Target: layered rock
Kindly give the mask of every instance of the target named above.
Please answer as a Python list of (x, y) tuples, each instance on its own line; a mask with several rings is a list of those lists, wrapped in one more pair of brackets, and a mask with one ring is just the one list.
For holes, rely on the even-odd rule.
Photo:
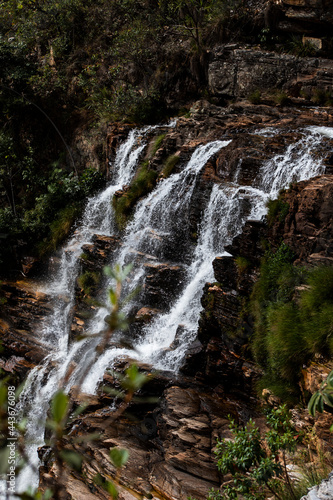
[(27, 372), (27, 371), (39, 364), (48, 352), (47, 347), (40, 341), (38, 327), (42, 320), (51, 310), (50, 298), (44, 292), (36, 291), (32, 285), (24, 281), (18, 282), (7, 282), (2, 284), (1, 288), (2, 310), (2, 319), (0, 319), (0, 336), (3, 349), (1, 353), (0, 365), (5, 371), (18, 374), (21, 379)]
[(225, 45), (214, 49), (208, 71), (209, 88), (213, 95), (218, 96), (247, 97), (253, 92), (259, 90), (290, 89), (297, 88), (298, 96), (303, 92), (310, 93), (319, 89), (325, 91), (332, 92), (332, 86), (333, 64), (331, 60), (306, 57), (302, 58), (291, 55), (264, 51), (253, 48), (243, 48), (236, 45)]
[(298, 263), (308, 263), (314, 265), (326, 264), (333, 265), (333, 217), (332, 208), (333, 186), (333, 175), (324, 175), (313, 179), (299, 183), (290, 190), (282, 194), (280, 198), (283, 202), (288, 204), (288, 212), (285, 219), (282, 222), (277, 218), (272, 228), (272, 237), (276, 240), (282, 236), (284, 241), (292, 250), (297, 255)]

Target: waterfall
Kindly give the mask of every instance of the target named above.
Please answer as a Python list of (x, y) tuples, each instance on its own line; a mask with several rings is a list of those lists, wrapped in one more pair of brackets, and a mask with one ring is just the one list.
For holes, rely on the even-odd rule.
[[(28, 455), (33, 466), (38, 467), (39, 461), (36, 449), (44, 444), (44, 434), (45, 422), (50, 400), (59, 387), (71, 363), (82, 348), (85, 342), (77, 342), (70, 346), (69, 337), (75, 293), (75, 283), (79, 270), (79, 257), (82, 252), (82, 246), (91, 242), (92, 237), (95, 233), (114, 234), (115, 226), (111, 201), (115, 192), (130, 182), (135, 173), (139, 157), (146, 145), (144, 141), (146, 134), (158, 126), (154, 126), (141, 129), (133, 129), (126, 140), (118, 149), (112, 168), (112, 177), (111, 184), (105, 190), (88, 200), (82, 219), (66, 246), (61, 250), (59, 258), (60, 262), (59, 267), (55, 275), (43, 289), (53, 300), (53, 311), (41, 328), (41, 339), (50, 349), (50, 353), (45, 359), (42, 366), (37, 366), (30, 372), (21, 395), (18, 410), (27, 420), (26, 438)], [(18, 477), (18, 491), (24, 491), (28, 485), (36, 487), (38, 483), (38, 478), (31, 467), (26, 466)], [(176, 122), (171, 122), (168, 126), (174, 127)]]
[[(214, 185), (198, 229), (197, 243), (190, 245), (185, 237), (189, 229), (189, 211), (199, 174), (210, 157), (231, 142), (221, 140), (198, 146), (183, 169), (158, 183), (154, 190), (139, 202), (125, 233), (122, 246), (114, 261), (124, 264), (131, 260), (135, 261), (130, 283), (126, 285), (126, 294), (145, 279), (144, 262), (165, 262), (173, 254), (173, 261), (183, 266), (186, 278), (178, 296), (167, 312), (159, 315), (144, 329), (141, 337), (134, 341), (134, 350), (111, 346), (97, 359), (81, 387), (83, 392), (94, 393), (106, 370), (118, 357), (127, 356), (153, 364), (156, 369), (179, 370), (187, 346), (195, 339), (200, 311), (200, 299), (205, 282), (213, 280), (212, 262), (216, 255), (222, 255), (224, 248), (241, 230), (247, 219), (260, 219), (265, 212), (267, 199), (275, 197), (280, 189), (287, 187), (292, 182), (311, 177), (324, 171), (323, 163), (311, 156), (311, 151), (329, 132), (325, 126), (325, 130), (304, 130), (304, 137), (295, 144), (288, 147), (285, 155), (277, 155), (263, 165), (253, 186), (239, 186), (237, 182), (239, 171), (235, 173), (234, 182)], [(59, 270), (46, 291), (54, 297), (54, 311), (42, 328), (42, 337), (45, 343), (50, 346), (50, 353), (41, 366), (35, 368), (29, 375), (20, 403), (22, 414), (28, 419), (27, 436), (31, 443), (28, 453), (34, 465), (38, 466), (37, 448), (43, 444), (44, 426), (49, 402), (70, 366), (75, 363), (76, 367), (67, 381), (66, 391), (79, 380), (82, 367), (94, 359), (97, 339), (87, 338), (69, 345), (68, 335), (74, 298), (74, 286), (78, 271), (78, 258), (83, 244), (91, 242), (93, 233), (114, 234), (115, 228), (110, 200), (114, 193), (133, 178), (139, 157), (145, 146), (144, 137), (151, 128), (131, 131), (127, 140), (119, 148), (113, 166), (112, 184), (101, 193), (88, 201), (84, 215), (73, 236), (61, 252)], [(30, 468), (26, 467), (19, 477), (19, 489), (24, 490), (29, 484), (37, 487), (38, 479)], [(90, 332), (99, 332), (103, 327), (106, 311), (99, 310), (89, 327)], [(177, 334), (176, 348), (169, 349)]]

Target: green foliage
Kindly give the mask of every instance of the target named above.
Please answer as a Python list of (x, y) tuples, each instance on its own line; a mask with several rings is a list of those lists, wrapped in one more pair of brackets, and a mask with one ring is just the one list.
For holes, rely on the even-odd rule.
[(175, 155), (170, 155), (167, 159), (163, 167), (162, 173), (163, 175), (163, 177), (167, 178), (173, 172), (174, 168), (177, 164), (179, 161), (179, 156)]
[[(14, 155), (10, 161), (16, 161), (15, 169), (9, 166), (1, 178), (1, 166), (0, 170), (0, 189), (2, 180), (11, 196), (7, 196), (10, 202), (7, 207), (0, 209), (0, 233), (7, 235), (8, 241), (13, 242), (18, 238), (26, 240), (32, 252), (42, 256), (54, 251), (68, 235), (75, 220), (81, 213), (86, 197), (92, 195), (104, 185), (104, 177), (95, 168), (87, 167), (78, 178), (71, 172), (69, 174), (55, 164), (47, 177), (40, 174), (31, 156), (25, 156), (20, 160)], [(0, 262), (10, 262), (10, 245), (0, 249)], [(11, 139), (7, 144), (7, 149), (3, 150), (3, 163), (11, 153)], [(25, 185), (26, 199), (19, 200), (19, 194)], [(0, 146), (5, 144), (0, 139)], [(1, 146), (0, 148), (0, 162), (1, 160)]]
[[(48, 227), (47, 236), (42, 241), (37, 244), (36, 248), (40, 257), (54, 252), (59, 246), (68, 236), (76, 219), (80, 215), (82, 206), (79, 204), (74, 204), (68, 206), (61, 210), (59, 212), (55, 220), (52, 221)], [(38, 231), (44, 222), (40, 221), (40, 223), (37, 227), (30, 224), (29, 225), (30, 230)]]
[[(308, 404), (308, 410), (310, 415), (314, 417), (316, 412), (322, 413), (324, 410), (324, 404), (328, 405), (329, 407), (333, 408), (333, 371), (331, 371), (325, 380), (321, 384), (319, 390), (313, 394)], [(332, 430), (333, 425), (330, 429)]]
[(237, 256), (235, 259), (235, 263), (237, 267), (239, 273), (242, 274), (249, 268), (250, 264), (250, 262), (246, 258), (241, 256)]
[(254, 104), (260, 104), (261, 102), (261, 94), (260, 90), (255, 90), (250, 94), (248, 98), (251, 103)]
[(52, 410), (52, 416), (56, 424), (62, 424), (67, 415), (69, 404), (69, 399), (67, 395), (63, 392), (62, 391), (58, 391), (54, 396), (52, 400), (51, 408)]
[(277, 219), (279, 222), (283, 222), (288, 214), (289, 210), (289, 204), (282, 199), (280, 195), (276, 200), (268, 199), (266, 206), (268, 210), (267, 213), (267, 221), (269, 226), (272, 226)]
[(295, 498), (295, 488), (289, 478), (286, 466), (286, 452), (294, 454), (297, 444), (301, 439), (291, 421), (289, 412), (285, 406), (281, 406), (276, 409), (270, 410), (266, 412), (267, 425), (269, 429), (264, 436), (261, 435), (259, 429), (251, 419), (243, 429), (232, 421), (230, 427), (235, 437), (232, 441), (224, 439), (217, 443), (216, 451), (218, 468), (222, 475), (231, 474), (233, 479), (219, 491), (210, 492), (209, 499), (217, 500), (242, 498), (247, 499), (265, 499), (268, 495), (272, 495), (276, 498), (282, 498), (282, 494), (289, 494), (291, 498)]
[(331, 106), (333, 105), (333, 96), (332, 92), (322, 89), (314, 89), (313, 93), (312, 94), (311, 99), (314, 103), (318, 105)]
[(77, 279), (78, 284), (82, 290), (83, 290), (86, 295), (91, 295), (92, 291), (100, 281), (100, 277), (98, 273), (91, 271), (86, 271), (86, 272), (80, 275)]
[[(265, 376), (261, 386), (265, 384), (272, 390), (281, 397), (284, 391), (286, 396), (292, 392), (296, 393), (301, 369), (315, 354), (329, 355), (333, 354), (333, 343), (331, 339), (333, 328), (333, 267), (320, 267), (309, 271), (293, 266), (291, 262), (292, 256), (286, 247), (282, 247), (273, 255), (267, 254), (262, 264), (260, 277), (253, 290), (251, 302), (251, 308), (255, 316), (255, 330), (252, 340), (252, 348), (255, 359), (265, 369)], [(295, 287), (303, 285), (295, 297)]]
[(124, 466), (128, 460), (129, 456), (129, 453), (127, 449), (114, 448), (110, 450), (110, 457), (113, 464), (116, 468), (120, 468)]
[(286, 106), (292, 102), (286, 93), (282, 91), (279, 91), (274, 94), (274, 100), (276, 104), (282, 106)]
[(119, 226), (123, 227), (126, 222), (126, 218), (130, 213), (132, 209), (139, 199), (147, 194), (155, 187), (158, 174), (155, 170), (150, 170), (148, 166), (148, 162), (144, 162), (138, 170), (137, 175), (131, 183), (128, 190), (120, 197), (114, 196), (112, 203), (115, 210), (116, 219)]
[(301, 57), (311, 57), (316, 55), (317, 51), (313, 44), (312, 45), (309, 41), (305, 41), (303, 44), (302, 38), (296, 36), (292, 36), (290, 41), (287, 42), (286, 47), (286, 52)]
[(154, 156), (159, 148), (160, 148), (163, 141), (166, 136), (166, 133), (162, 133), (164, 134), (161, 134), (156, 138), (152, 149), (151, 156)]
[[(84, 402), (74, 410), (74, 402), (80, 392), (83, 382), (95, 363), (106, 347), (113, 333), (120, 328), (128, 327), (128, 322), (122, 310), (129, 297), (120, 300), (123, 281), (127, 278), (132, 268), (131, 264), (123, 268), (118, 264), (114, 269), (106, 268), (105, 273), (114, 280), (114, 286), (110, 288), (109, 293), (111, 299), (110, 304), (100, 304), (101, 307), (108, 307), (113, 322), (107, 320), (108, 328), (91, 336), (98, 337), (100, 341), (95, 353), (79, 374), (78, 384), (72, 388), (71, 397), (61, 388), (52, 396), (45, 425), (48, 430), (45, 444), (49, 447), (51, 454), (50, 459), (57, 469), (57, 481), (54, 485), (53, 491), (47, 490), (43, 493), (31, 490), (15, 495), (23, 500), (47, 500), (51, 498), (63, 498), (65, 492), (66, 470), (80, 471), (83, 461), (87, 458), (76, 450), (75, 444), (89, 442), (100, 438), (100, 434), (82, 434), (74, 437), (69, 430), (74, 421), (88, 407)], [(16, 452), (19, 460), (15, 466), (16, 474), (29, 460), (25, 432), (27, 422), (23, 420), (19, 422), (15, 407), (17, 403), (20, 390), (15, 391), (14, 387), (9, 386), (8, 377), (1, 377), (0, 385), (0, 474), (7, 475), (9, 468), (9, 450), (7, 436), (15, 436), (15, 442)], [(123, 400), (112, 416), (108, 418), (106, 425), (110, 425), (123, 413), (134, 398), (136, 392), (140, 390), (149, 377), (139, 371), (135, 365), (131, 365), (123, 374), (114, 374), (119, 378), (122, 391)], [(102, 473), (94, 478), (95, 483), (101, 486), (115, 499), (118, 493), (115, 485), (109, 479), (109, 470), (102, 469)], [(113, 448), (110, 452), (110, 459), (117, 470), (117, 477), (120, 470), (126, 463), (129, 457), (129, 451), (125, 449)], [(61, 383), (66, 384), (70, 373), (66, 373)], [(12, 429), (10, 425), (10, 416), (16, 419)]]

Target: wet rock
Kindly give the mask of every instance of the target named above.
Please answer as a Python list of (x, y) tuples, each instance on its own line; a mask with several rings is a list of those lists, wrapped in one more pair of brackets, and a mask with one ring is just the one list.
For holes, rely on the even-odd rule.
[(209, 340), (212, 335), (217, 335), (225, 340), (236, 332), (239, 324), (239, 314), (241, 309), (241, 305), (238, 294), (235, 290), (225, 290), (219, 286), (208, 283), (205, 286), (202, 299), (202, 303), (204, 310), (199, 321), (199, 340), (205, 343)]
[(143, 289), (143, 302), (152, 307), (158, 308), (164, 311), (168, 309), (171, 300), (175, 298), (179, 293), (183, 286), (185, 277), (185, 271), (183, 267), (175, 265), (161, 264), (147, 264), (143, 264), (147, 274), (145, 278)]
[(234, 258), (231, 256), (222, 256), (220, 257), (216, 257), (213, 262), (214, 275), (216, 280), (225, 288), (230, 289), (237, 289), (237, 267)]
[(263, 256), (265, 251), (264, 246), (264, 242), (267, 237), (267, 227), (264, 221), (250, 220), (245, 223), (242, 233), (234, 238), (231, 245), (226, 246), (225, 250), (235, 256), (239, 256), (248, 259), (256, 265), (259, 265), (260, 260)]
[(82, 254), (80, 260), (83, 271), (96, 271), (100, 270), (109, 263), (111, 259), (114, 252), (118, 249), (120, 245), (120, 241), (118, 238), (111, 236), (96, 235), (93, 236), (91, 244), (87, 244), (82, 246)]
[(312, 487), (309, 491), (308, 494), (302, 497), (301, 500), (328, 500), (332, 498), (333, 498), (333, 473), (331, 473), (328, 478), (320, 483), (320, 485)]
[(28, 331), (34, 331), (34, 325), (40, 322), (42, 318), (46, 316), (51, 311), (50, 299), (45, 293), (38, 291), (34, 285), (23, 281), (19, 281), (17, 282), (4, 282), (1, 286), (1, 297), (5, 302), (2, 308), (2, 317), (14, 327), (20, 329), (24, 329)]
[(49, 352), (49, 349), (42, 343), (31, 335), (31, 332), (10, 328), (8, 324), (0, 320), (0, 336), (5, 355), (9, 357), (13, 356), (21, 358), (23, 357), (27, 362), (27, 364), (22, 362), (16, 363), (15, 366), (19, 367), (19, 371), (25, 367), (29, 369), (40, 363)]
[(129, 327), (129, 337), (132, 339), (139, 337), (144, 327), (153, 321), (153, 319), (161, 313), (161, 309), (146, 307), (142, 307), (136, 314), (133, 321)]

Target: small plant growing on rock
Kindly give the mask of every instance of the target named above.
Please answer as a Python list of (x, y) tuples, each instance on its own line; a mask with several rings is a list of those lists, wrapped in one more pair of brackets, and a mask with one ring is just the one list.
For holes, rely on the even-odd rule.
[(268, 431), (262, 436), (259, 429), (251, 419), (243, 429), (232, 421), (230, 427), (234, 435), (234, 441), (224, 439), (218, 442), (216, 452), (218, 460), (217, 465), (219, 470), (223, 475), (231, 474), (232, 479), (223, 485), (219, 491), (212, 491), (209, 496), (210, 500), (234, 499), (241, 498), (252, 500), (257, 499), (265, 499), (269, 496), (281, 500), (287, 496), (294, 499), (298, 498), (295, 487), (289, 476), (287, 468), (287, 453), (293, 454), (301, 439), (291, 421), (288, 409), (284, 405), (266, 412)]
[(260, 104), (261, 100), (261, 94), (260, 90), (255, 90), (250, 94), (248, 100), (249, 98), (250, 103), (255, 104)]
[(244, 274), (249, 267), (250, 266), (250, 262), (245, 257), (241, 256), (237, 256), (235, 259), (235, 263), (240, 274)]
[[(324, 406), (325, 404), (331, 408), (333, 408), (333, 371), (331, 371), (325, 380), (321, 384), (318, 391), (313, 394), (308, 404), (308, 410), (310, 414), (314, 417), (317, 412), (322, 413), (324, 410)], [(330, 430), (333, 431), (333, 426), (331, 426)]]
[(289, 205), (286, 201), (285, 203), (280, 197), (277, 199), (273, 200), (269, 199), (266, 205), (268, 210), (267, 215), (267, 221), (270, 227), (273, 225), (275, 221), (283, 222), (288, 214), (289, 210)]

